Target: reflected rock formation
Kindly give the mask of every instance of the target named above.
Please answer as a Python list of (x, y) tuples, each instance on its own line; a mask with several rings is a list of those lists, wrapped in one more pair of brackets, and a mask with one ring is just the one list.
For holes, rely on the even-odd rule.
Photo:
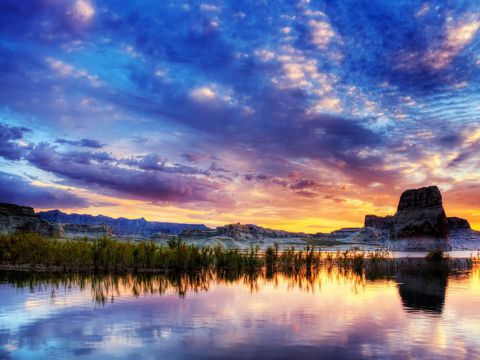
[(431, 274), (413, 274), (409, 272), (399, 272), (396, 276), (396, 280), (398, 284), (398, 289), (404, 308), (408, 311), (423, 311), (441, 314), (442, 313), (445, 301), (446, 292), (448, 281), (448, 275), (441, 273), (433, 275)]

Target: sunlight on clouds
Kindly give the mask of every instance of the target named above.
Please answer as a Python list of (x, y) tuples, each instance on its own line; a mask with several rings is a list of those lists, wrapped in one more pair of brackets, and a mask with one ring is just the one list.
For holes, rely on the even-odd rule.
[(272, 80), (280, 89), (301, 88), (312, 90), (311, 94), (321, 96), (333, 91), (333, 86), (337, 80), (334, 74), (319, 72), (317, 60), (307, 57), (303, 53), (303, 52), (291, 46), (284, 46), (282, 55), (278, 56), (278, 60), (282, 64), (283, 76), (273, 78)]
[(419, 64), (423, 64), (429, 67), (433, 70), (440, 71), (450, 65), (463, 49), (473, 41), (480, 27), (480, 22), (478, 14), (471, 14), (458, 21), (454, 21), (452, 16), (448, 16), (441, 40), (434, 38), (426, 49), (410, 52), (404, 51), (400, 51), (398, 58), (397, 68), (402, 69), (415, 69)]
[(467, 135), (465, 142), (467, 144), (475, 142), (479, 140), (480, 138), (480, 127), (478, 128), (469, 130), (469, 132)]
[(430, 64), (433, 69), (442, 69), (449, 65), (457, 55), (467, 45), (471, 42), (477, 33), (480, 27), (480, 20), (474, 20), (469, 22), (464, 22), (457, 26), (451, 25), (447, 25), (446, 32), (446, 39), (439, 49), (433, 49), (427, 52), (424, 59), (427, 64)]
[(200, 101), (211, 100), (215, 98), (216, 94), (211, 88), (207, 87), (201, 87), (195, 89), (191, 91), (190, 95), (195, 99)]
[(340, 112), (342, 111), (341, 102), (339, 98), (337, 98), (328, 97), (320, 100), (315, 106), (314, 110), (319, 113), (328, 112)]
[(95, 9), (94, 8), (90, 2), (86, 0), (77, 0), (75, 4), (75, 13), (78, 18), (83, 21), (87, 21), (91, 19), (93, 17), (95, 13)]
[(93, 87), (99, 87), (103, 85), (103, 83), (98, 76), (89, 74), (88, 72), (82, 69), (78, 69), (73, 66), (55, 58), (51, 57), (47, 57), (46, 61), (52, 70), (62, 77), (66, 77), (81, 78), (88, 80)]
[(444, 163), (443, 158), (444, 157), (439, 154), (433, 154), (424, 159), (424, 166), (429, 170), (431, 174), (437, 175), (441, 175), (443, 173), (442, 164)]
[(314, 20), (310, 20), (309, 23), (312, 29), (312, 43), (321, 48), (326, 48), (330, 43), (335, 34), (331, 27), (329, 23), (325, 21)]
[(473, 38), (476, 34), (480, 26), (480, 20), (474, 20), (474, 21), (462, 24), (458, 27), (448, 28), (447, 31), (447, 41), (449, 46), (456, 47), (460, 48), (468, 44)]
[(283, 66), (287, 78), (293, 82), (291, 83), (295, 83), (299, 85), (299, 87), (307, 86), (310, 84), (305, 80), (306, 76), (306, 72), (311, 72), (312, 68), (314, 70), (313, 63), (308, 63), (303, 65), (296, 63), (285, 63)]
[(263, 49), (259, 50), (257, 50), (255, 51), (255, 55), (261, 59), (262, 61), (266, 62), (271, 60), (274, 59), (275, 55), (273, 52)]
[(245, 111), (249, 112), (248, 105), (242, 102), (242, 99), (238, 99), (235, 95), (233, 89), (229, 88), (222, 87), (217, 84), (211, 84), (207, 86), (203, 86), (192, 89), (189, 93), (190, 98), (199, 103), (209, 103), (220, 102), (224, 105), (235, 106), (241, 107)]

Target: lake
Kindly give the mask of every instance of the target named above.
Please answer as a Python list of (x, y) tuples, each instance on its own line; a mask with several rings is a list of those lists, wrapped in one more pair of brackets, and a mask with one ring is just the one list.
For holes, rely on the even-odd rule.
[(0, 359), (97, 359), (116, 358), (120, 359), (251, 358), (340, 358), (441, 359), (445, 358), (468, 359), (480, 358), (480, 267), (475, 266), (468, 270), (448, 275), (421, 275), (410, 272), (403, 272), (372, 278), (336, 267), (322, 268), (313, 274), (291, 275), (282, 274), (250, 276), (235, 276), (204, 273), (191, 276), (171, 275), (82, 276), (16, 273), (0, 273)]

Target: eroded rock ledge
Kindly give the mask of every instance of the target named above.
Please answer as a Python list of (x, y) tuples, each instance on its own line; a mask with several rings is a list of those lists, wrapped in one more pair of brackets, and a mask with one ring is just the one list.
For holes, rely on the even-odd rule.
[(32, 207), (15, 205), (15, 204), (0, 203), (0, 233), (5, 234), (18, 232), (33, 233), (38, 233), (45, 236), (53, 236), (58, 235), (59, 231), (58, 227), (41, 219), (41, 217), (35, 213)]

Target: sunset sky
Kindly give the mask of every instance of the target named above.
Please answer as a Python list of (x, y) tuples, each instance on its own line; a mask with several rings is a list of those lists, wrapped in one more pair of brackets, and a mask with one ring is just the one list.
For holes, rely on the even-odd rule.
[(37, 210), (57, 208), (67, 211), (163, 221), (203, 223), (211, 227), (233, 222), (252, 223), (274, 228), (312, 232), (362, 225), (365, 213), (393, 214), (403, 189), (436, 184), (441, 188), (447, 215), (466, 217), (474, 228), (480, 228), (480, 5), (478, 1), (341, 1), (275, 0), (196, 1), (2, 0), (0, 4), (0, 201), (32, 206)]

